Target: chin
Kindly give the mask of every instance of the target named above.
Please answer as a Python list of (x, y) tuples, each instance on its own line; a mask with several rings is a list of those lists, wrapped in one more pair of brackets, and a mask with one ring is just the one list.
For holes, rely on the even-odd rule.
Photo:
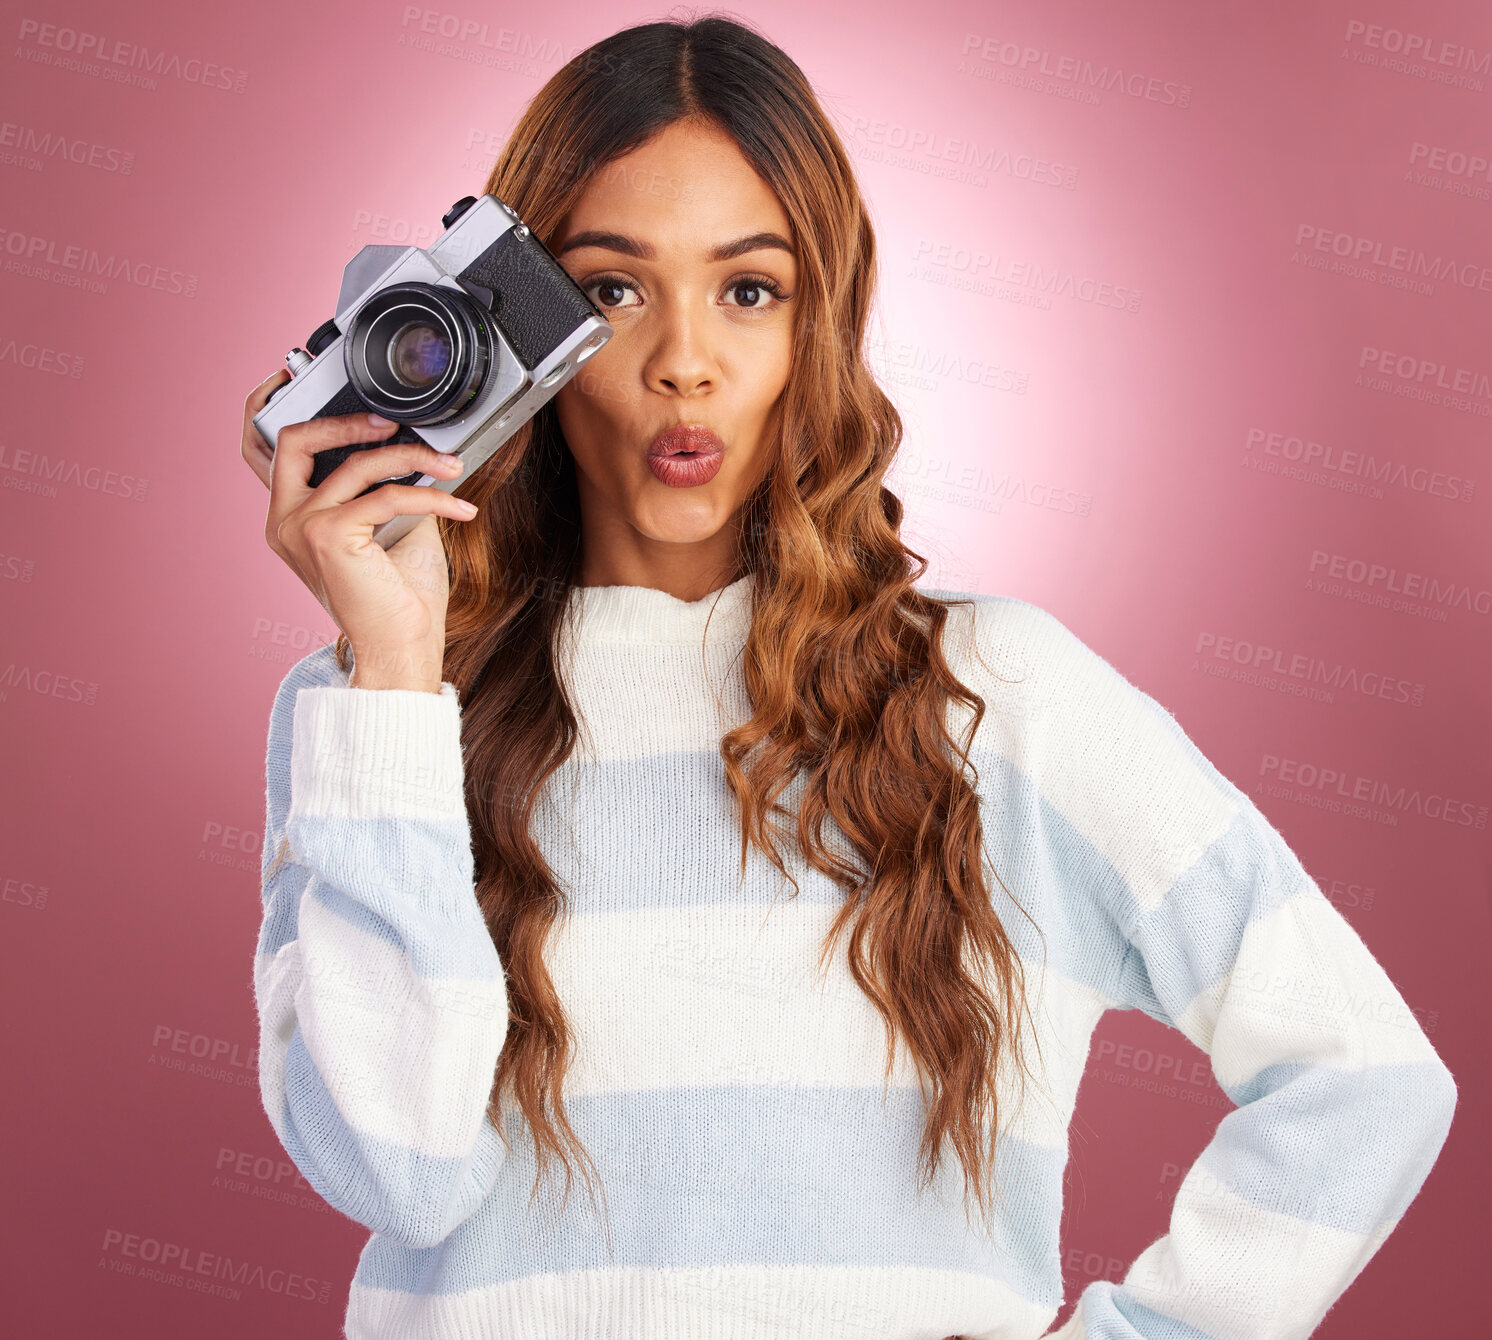
[(635, 529), (650, 539), (670, 543), (689, 543), (707, 540), (719, 532), (729, 518), (730, 510), (704, 498), (678, 498), (679, 490), (666, 490), (672, 496), (653, 501), (639, 509), (632, 522)]

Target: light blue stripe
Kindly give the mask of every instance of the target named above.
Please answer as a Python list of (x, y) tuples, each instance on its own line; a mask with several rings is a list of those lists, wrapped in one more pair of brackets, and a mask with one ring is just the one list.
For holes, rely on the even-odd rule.
[[(714, 752), (688, 751), (637, 759), (565, 766), (555, 777), (556, 795), (574, 796), (573, 812), (554, 800), (541, 811), (534, 832), (564, 890), (572, 915), (614, 915), (643, 910), (770, 904), (795, 897), (807, 905), (839, 907), (844, 895), (832, 881), (787, 854), (801, 891), (795, 896), (761, 851), (750, 848), (744, 881), (734, 860), (724, 861), (702, 844), (681, 854), (668, 843), (636, 842), (666, 812), (680, 827), (711, 822), (700, 806), (724, 804), (711, 791), (724, 787), (723, 766)], [(985, 872), (993, 904), (1019, 955), (1038, 962), (1045, 951), (1050, 967), (1111, 998), (1119, 997), (1118, 970), (1128, 948), (1115, 917), (1135, 906), (1122, 878), (1037, 790), (1025, 774), (996, 752), (975, 753), (986, 853), (997, 878)], [(348, 894), (319, 879), (312, 892), (330, 911), (391, 944), (406, 942), (367, 902), (403, 919), (413, 911), (401, 878), (434, 890), (438, 868), (452, 865), (452, 849), (426, 821), (346, 820), (318, 816), (314, 825), (300, 824), (307, 860), (336, 871)], [(418, 935), (410, 939), (417, 972), (424, 976), (468, 974)], [(367, 864), (344, 860), (342, 855), (367, 843), (380, 852), (378, 868), (395, 872), (386, 881), (369, 879)], [(294, 906), (273, 907), (273, 949), (293, 938)], [(279, 876), (295, 904), (305, 876), (290, 865)], [(569, 834), (585, 832), (590, 855), (578, 852)], [(448, 885), (466, 876), (463, 863), (445, 876)], [(1013, 894), (1045, 934), (1045, 939), (1015, 906)]]
[(301, 897), (311, 876), (310, 872), (303, 867), (286, 862), (266, 887), (267, 894), (258, 947), (259, 953), (272, 955), (297, 938), (299, 909)]
[[(795, 897), (763, 854), (751, 847), (743, 881), (734, 855), (725, 861), (701, 843), (679, 852), (674, 844), (636, 841), (656, 826), (660, 813), (683, 831), (713, 827), (727, 801), (722, 761), (714, 751), (699, 750), (564, 766), (555, 776), (553, 790), (534, 830), (564, 888), (573, 915), (617, 915), (643, 910), (766, 904)], [(1045, 947), (1050, 967), (1113, 998), (1117, 969), (1128, 947), (1110, 909), (1123, 898), (1123, 880), (1039, 793), (1028, 776), (996, 751), (977, 751), (970, 756), (978, 771), (985, 849), (997, 878), (985, 871), (992, 902), (1018, 954), (1039, 963)], [(796, 898), (806, 905), (839, 907), (843, 891), (790, 852), (785, 855), (801, 889)], [(1046, 942), (1010, 899), (1012, 893), (1045, 932)], [(589, 855), (575, 851), (574, 833), (584, 833)]]
[(1457, 1096), (1453, 1079), (1440, 1060), (1375, 1065), (1354, 1071), (1304, 1063), (1272, 1065), (1242, 1085), (1228, 1086), (1227, 1093), (1241, 1108), (1227, 1115), (1199, 1161), (1218, 1185), (1260, 1208), (1364, 1235), (1401, 1216), (1427, 1177), (1447, 1134)]
[(1142, 954), (1148, 983), (1172, 1020), (1178, 1019), (1201, 993), (1213, 987), (1231, 972), (1248, 927), (1268, 918), (1292, 898), (1324, 899), (1293, 856), (1269, 835), (1260, 817), (1252, 809), (1241, 811), (1230, 825), (1175, 882), (1155, 908), (1143, 917), (1127, 892), (1119, 917), (1137, 922), (1131, 938)]
[(1216, 1340), (1210, 1333), (1141, 1304), (1113, 1281), (1098, 1281), (1083, 1291), (1082, 1301), (1086, 1340)]
[[(424, 979), (451, 978), (480, 981), (495, 981), (502, 971), (491, 938), (472, 897), (473, 914), (467, 917), (469, 931), (456, 937), (449, 934), (444, 915), (422, 910), (414, 901), (402, 906), (396, 897), (381, 901), (395, 919), (392, 923), (296, 861), (287, 861), (277, 872), (271, 884), (260, 934), (259, 953), (271, 955), (299, 937), (299, 910), (306, 890), (325, 910), (374, 939), (406, 952), (413, 972)], [(402, 826), (390, 821), (356, 821), (356, 827), (335, 836), (329, 831), (338, 822), (321, 819), (322, 833), (334, 842), (372, 842), (385, 852), (391, 845), (369, 830), (374, 825)], [(457, 881), (465, 877), (459, 870), (450, 877)]]
[(1032, 1302), (1056, 1307), (1062, 1297), (1058, 1237), (1065, 1149), (1048, 1150), (1009, 1137), (1001, 1143), (996, 1170), (1007, 1201), (994, 1243), (966, 1226), (961, 1201), (962, 1171), (948, 1150), (929, 1195), (916, 1195), (915, 1166), (923, 1119), (923, 1101), (914, 1089), (892, 1089), (884, 1108), (881, 1089), (726, 1086), (597, 1094), (566, 1102), (568, 1117), (598, 1168), (608, 1198), (615, 1256), (608, 1256), (602, 1228), (577, 1175), (562, 1213), (563, 1169), (553, 1167), (529, 1212), (534, 1166), (532, 1141), (515, 1117), (509, 1133), (514, 1145), (490, 1200), (440, 1248), (414, 1251), (380, 1239), (370, 1241), (356, 1271), (359, 1284), (416, 1293), (452, 1293), (538, 1273), (626, 1266), (700, 1266), (742, 1264), (902, 1265), (966, 1271), (998, 1279)]
[[(695, 841), (690, 835), (720, 835), (722, 816), (734, 813), (721, 758), (714, 749), (655, 753), (642, 758), (579, 762), (573, 756), (553, 776), (535, 816), (534, 835), (566, 893), (569, 909), (576, 915), (612, 915), (639, 910), (758, 904), (794, 898), (793, 890), (759, 849), (749, 848), (744, 881), (734, 841), (723, 861), (719, 842)], [(789, 858), (788, 864), (800, 884), (802, 903), (840, 905), (844, 894), (827, 878)], [(653, 840), (660, 827), (666, 829), (666, 840)], [(782, 802), (789, 805), (801, 783)]]
[(996, 750), (974, 750), (970, 757), (978, 772), (981, 821), (989, 864), (985, 878), (995, 910), (1016, 951), (1026, 960), (1040, 963), (1044, 953), (1048, 967), (1113, 1000), (1117, 992), (1116, 972), (1128, 946), (1110, 909), (1124, 883), (1114, 869), (1038, 790), (1029, 776)]
[(298, 1024), (286, 1053), (285, 1149), (315, 1191), (327, 1202), (375, 1232), (440, 1251), (437, 1245), (449, 1236), (454, 1225), (472, 1213), (490, 1193), (506, 1154), (491, 1122), (483, 1122), (476, 1149), (467, 1161), (428, 1156), (353, 1129), (343, 1118), (307, 1050)]
[[(340, 919), (373, 938), (404, 950), (412, 971), (422, 979), (451, 978), (485, 982), (497, 981), (504, 974), (491, 935), (471, 893), (472, 908), (459, 932), (452, 935), (446, 914), (394, 903), (386, 905), (395, 919), (392, 923), (318, 876), (310, 881), (310, 896)], [(459, 873), (452, 876), (453, 881), (463, 878)]]
[[(794, 897), (765, 856), (751, 847), (744, 882), (734, 861), (720, 861), (701, 848), (683, 853), (684, 870), (669, 843), (635, 842), (665, 812), (682, 825), (697, 821), (690, 808), (716, 783), (724, 787), (722, 764), (715, 753), (694, 751), (562, 769), (556, 776), (563, 793), (576, 795), (573, 820), (551, 807), (535, 832), (563, 886), (572, 915), (614, 915), (643, 910), (768, 904)], [(1116, 971), (1128, 948), (1110, 909), (1127, 897), (1122, 879), (1037, 791), (1028, 777), (998, 753), (976, 754), (987, 855), (998, 879), (985, 872), (994, 906), (1019, 955), (1034, 962), (1046, 953), (1050, 967), (1111, 998), (1118, 996)], [(453, 958), (445, 936), (403, 936), (361, 901), (368, 898), (404, 922), (414, 909), (401, 898), (397, 879), (374, 885), (345, 861), (347, 894), (319, 878), (311, 891), (328, 910), (389, 944), (409, 943), (419, 975), (487, 975), (471, 968), (484, 964), (485, 950), (464, 940)], [(425, 821), (318, 819), (303, 828), (309, 858), (333, 868), (342, 864), (339, 854), (367, 842), (380, 852), (379, 868), (423, 870), (422, 882), (430, 888), (435, 868), (452, 864), (449, 851), (422, 832)], [(276, 877), (285, 888), (269, 912), (268, 953), (294, 938), (296, 911), (307, 873), (292, 863)], [(844, 895), (833, 882), (790, 857), (804, 905), (838, 907)], [(563, 833), (586, 832), (594, 854), (585, 859)], [(1045, 941), (1005, 891), (1009, 888), (1045, 933)], [(665, 764), (666, 788), (655, 779), (657, 763)]]

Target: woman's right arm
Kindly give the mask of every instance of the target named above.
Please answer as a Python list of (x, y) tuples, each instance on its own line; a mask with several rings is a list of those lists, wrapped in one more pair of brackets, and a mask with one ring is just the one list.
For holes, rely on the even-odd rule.
[(496, 1180), (505, 1152), (485, 1113), (509, 1019), (503, 969), (474, 895), (455, 693), (351, 689), (326, 648), (293, 669), (276, 697), (269, 734), (262, 926), (253, 977), (259, 1020), (259, 1086), (268, 1117), (288, 1154), (324, 1200), (370, 1229), (412, 1248), (436, 1245), (479, 1207)]
[[(367, 1227), (409, 1247), (434, 1246), (477, 1209), (496, 1181), (505, 1151), (485, 1112), (509, 1020), (503, 969), (476, 899), (463, 784), (459, 706), (452, 686), (439, 682), (445, 603), (445, 559), (432, 523), (425, 521), (386, 554), (370, 539), (373, 525), (393, 514), (418, 510), (461, 518), (466, 511), (441, 490), (386, 487), (360, 498), (368, 483), (417, 468), (438, 471), (436, 453), (415, 443), (355, 453), (315, 491), (307, 485), (314, 450), (375, 437), (378, 432), (350, 416), (286, 428), (274, 456), (268, 536), (271, 545), (321, 599), (353, 644), (354, 676), (350, 684), (327, 647), (295, 666), (277, 694), (269, 730), (262, 924), (253, 980), (260, 1027), (260, 1087), (267, 1114), (288, 1154), (324, 1200)], [(245, 411), (246, 460), (250, 419), (272, 385), (268, 381), (251, 396)]]

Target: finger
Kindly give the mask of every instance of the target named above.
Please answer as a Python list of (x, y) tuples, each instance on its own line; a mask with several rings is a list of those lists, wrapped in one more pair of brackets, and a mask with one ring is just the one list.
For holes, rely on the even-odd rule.
[(272, 454), (265, 443), (255, 442), (246, 433), (241, 450), (241, 455), (252, 471), (267, 488), (271, 486), (272, 466)]
[(454, 479), (460, 475), (463, 466), (457, 458), (443, 454), (424, 443), (399, 443), (355, 453), (341, 463), (313, 490), (309, 501), (311, 506), (335, 505), (351, 501), (371, 485), (385, 479), (398, 478), (418, 472), (440, 479)]
[(309, 482), (316, 452), (330, 447), (375, 442), (394, 431), (395, 425), (374, 426), (366, 414), (361, 414), (334, 416), (288, 425), (280, 431), (273, 459), (269, 520), (270, 534), (289, 513), (304, 502), (312, 492)]
[(472, 504), (433, 487), (409, 485), (386, 485), (371, 493), (341, 505), (341, 515), (349, 523), (371, 528), (400, 516), (419, 515), (445, 516), (454, 520), (467, 521), (476, 515), (478, 509)]
[(290, 377), (289, 369), (281, 367), (273, 373), (251, 391), (245, 402), (246, 410), (246, 417), (251, 418), (267, 404), (274, 389)]
[(241, 441), (241, 456), (260, 480), (269, 487), (273, 453), (268, 444), (253, 422), (253, 418), (268, 402), (271, 393), (291, 375), (282, 367), (254, 389), (246, 398)]

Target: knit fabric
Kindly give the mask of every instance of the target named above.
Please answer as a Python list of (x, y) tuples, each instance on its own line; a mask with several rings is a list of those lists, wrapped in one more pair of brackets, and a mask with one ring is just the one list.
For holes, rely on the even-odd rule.
[[(945, 649), (956, 672), (987, 704), (973, 748), (992, 898), (1022, 961), (1036, 1039), (1026, 1053), (1038, 1080), (1021, 1103), (1008, 1065), (1002, 1077), (996, 1217), (965, 1215), (961, 1164), (947, 1147), (931, 1189), (918, 1187), (924, 1103), (904, 1045), (885, 1089), (885, 1025), (848, 971), (844, 936), (822, 975), (816, 960), (843, 893), (787, 850), (798, 894), (755, 847), (741, 876), (739, 818), (717, 749), (723, 732), (749, 716), (738, 656), (750, 624), (751, 577), (695, 602), (638, 586), (574, 588), (561, 671), (582, 723), (579, 745), (547, 786), (532, 830), (568, 899), (543, 952), (575, 1043), (563, 1090), (569, 1120), (600, 1172), (612, 1243), (578, 1175), (563, 1203), (564, 1167), (555, 1164), (533, 1201), (534, 1146), (516, 1104), (504, 1108), (508, 1150), (485, 1111), (509, 1021), (505, 973), (474, 896), (457, 694), (352, 689), (327, 648), (295, 665), (276, 696), (269, 733), (263, 919), (254, 974), (262, 1102), (285, 1150), (325, 1201), (372, 1231), (352, 1280), (345, 1324), (349, 1340), (694, 1340), (943, 1340), (1286, 1340), (1309, 1335), (1402, 1216), (1443, 1147), (1457, 1087), (1389, 977), (1257, 807), (1201, 754), (1173, 717), (1046, 611), (1014, 597), (976, 595), (950, 613)], [(1059, 1234), (1068, 1130), (1094, 1027), (1106, 1009), (1140, 1009), (1196, 1044), (1234, 1105), (1177, 1187), (1168, 1230), (1117, 1279), (1089, 1284), (1067, 1325), (1049, 1330), (1063, 1302)]]

